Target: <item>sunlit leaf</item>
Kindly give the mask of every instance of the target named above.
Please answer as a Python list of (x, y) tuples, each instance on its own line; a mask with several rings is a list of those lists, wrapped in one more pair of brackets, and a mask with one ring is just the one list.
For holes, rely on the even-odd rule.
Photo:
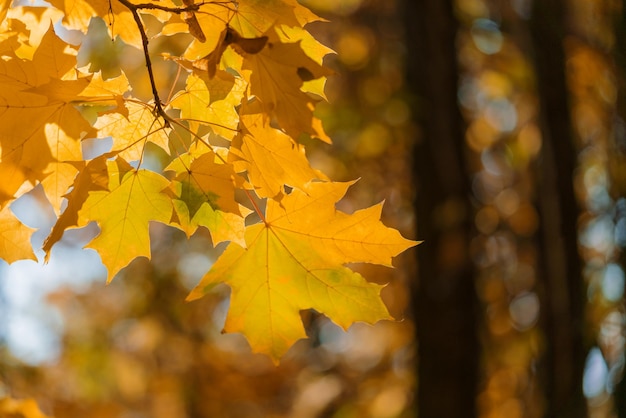
[(125, 102), (127, 113), (107, 113), (99, 117), (94, 126), (98, 131), (99, 137), (112, 137), (113, 141), (112, 151), (118, 152), (120, 156), (128, 161), (140, 160), (143, 155), (145, 146), (147, 142), (152, 142), (159, 146), (167, 152), (169, 152), (168, 140), (168, 130), (161, 119), (155, 117), (153, 110), (149, 105), (130, 101)]
[(266, 353), (277, 361), (296, 340), (306, 337), (299, 313), (304, 309), (313, 309), (323, 313), (345, 329), (358, 320), (370, 323), (391, 318), (380, 297), (381, 286), (367, 282), (363, 277), (342, 264), (354, 262), (364, 262), (390, 265), (392, 257), (417, 243), (403, 238), (397, 231), (385, 227), (379, 222), (380, 205), (350, 215), (337, 211), (333, 205), (344, 195), (349, 183), (310, 183), (304, 191), (294, 190), (279, 202), (268, 201), (264, 223), (248, 227), (246, 233), (247, 249), (231, 242), (226, 250), (189, 296), (190, 301), (203, 296), (218, 283), (224, 282), (232, 288), (230, 308), (225, 325), (226, 332), (242, 332), (247, 338), (254, 351)]
[(281, 127), (293, 138), (297, 138), (303, 133), (310, 134), (328, 142), (326, 135), (312, 127), (313, 119), (314, 99), (301, 89), (305, 80), (309, 81), (330, 75), (330, 71), (305, 54), (299, 42), (291, 43), (280, 43), (277, 38), (271, 38), (266, 47), (259, 54), (250, 54), (242, 53), (244, 57), (242, 68), (247, 71), (242, 72), (250, 84), (250, 92), (260, 100), (265, 111), (275, 115)]
[(50, 3), (65, 14), (62, 21), (67, 28), (72, 29), (79, 30), (86, 33), (88, 29), (90, 20), (95, 16), (99, 16), (107, 23), (111, 37), (119, 36), (128, 44), (141, 49), (142, 42), (140, 34), (130, 10), (118, 1), (98, 0), (51, 0)]
[(7, 204), (5, 207), (0, 210), (0, 258), (9, 263), (23, 259), (31, 259), (36, 260), (30, 241), (30, 237), (33, 230), (20, 222), (11, 211)]
[(241, 102), (246, 86), (244, 81), (225, 72), (219, 72), (216, 77), (209, 80), (206, 76), (199, 76), (192, 74), (187, 78), (186, 89), (178, 95), (171, 101), (170, 105), (181, 110), (181, 118), (187, 120), (192, 131), (197, 132), (199, 125), (204, 125), (209, 127), (217, 134), (230, 139), (236, 134), (239, 120), (235, 107)]
[(168, 181), (163, 177), (153, 172), (145, 170), (135, 170), (119, 159), (108, 164), (109, 178), (109, 191), (91, 191), (78, 213), (78, 223), (80, 227), (92, 221), (96, 221), (100, 227), (100, 234), (87, 245), (98, 251), (108, 271), (107, 283), (111, 281), (118, 271), (127, 265), (134, 259), (141, 256), (150, 258), (150, 241), (148, 228), (150, 221), (169, 222), (172, 211), (171, 198), (163, 192), (168, 187)]

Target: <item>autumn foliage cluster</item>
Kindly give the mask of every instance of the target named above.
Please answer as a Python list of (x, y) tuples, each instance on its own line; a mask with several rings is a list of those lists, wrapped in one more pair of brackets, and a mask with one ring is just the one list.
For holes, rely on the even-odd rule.
[[(43, 246), (46, 260), (66, 230), (96, 222), (101, 232), (87, 245), (97, 251), (108, 271), (108, 281), (137, 257), (150, 257), (149, 223), (158, 222), (177, 228), (191, 236), (202, 226), (209, 230), (214, 245), (228, 241), (227, 248), (186, 299), (199, 299), (222, 281), (232, 289), (225, 331), (244, 333), (254, 351), (266, 353), (276, 361), (305, 333), (299, 311), (313, 308), (346, 329), (357, 320), (370, 323), (391, 318), (380, 297), (380, 288), (346, 266), (350, 263), (371, 263), (391, 266), (392, 257), (415, 244), (380, 222), (382, 203), (347, 215), (334, 207), (352, 183), (336, 183), (310, 165), (299, 139), (308, 137), (331, 143), (314, 111), (316, 103), (325, 99), (324, 84), (331, 72), (323, 66), (323, 57), (331, 52), (303, 28), (306, 24), (320, 19), (294, 0), (193, 1), (159, 0), (132, 3), (128, 0), (50, 0), (52, 7), (12, 6), (9, 0), (0, 0), (0, 257), (9, 262), (35, 257), (29, 241), (32, 230), (21, 222), (11, 210), (11, 203), (36, 187), (41, 188), (58, 217)], [(107, 24), (111, 39), (120, 38), (144, 60), (153, 98), (148, 101), (134, 97), (131, 83), (123, 72), (111, 78), (76, 63), (79, 46), (70, 44), (56, 33), (55, 24), (87, 34), (91, 17), (100, 16)], [(152, 64), (157, 60), (170, 60), (180, 67), (166, 99), (156, 86), (160, 76)], [(157, 37), (182, 37), (189, 43), (182, 54), (152, 54), (149, 43)], [(161, 168), (148, 163), (146, 155), (159, 148), (169, 161)]]

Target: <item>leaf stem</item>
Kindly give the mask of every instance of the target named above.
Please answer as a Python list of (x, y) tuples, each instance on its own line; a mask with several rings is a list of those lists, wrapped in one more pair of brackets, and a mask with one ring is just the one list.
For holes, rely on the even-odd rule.
[(204, 120), (191, 118), (179, 118), (179, 120), (183, 121), (194, 122), (209, 126), (213, 126), (217, 127), (234, 132), (239, 132), (239, 129), (230, 127), (214, 122), (212, 122)]
[(244, 191), (253, 205), (254, 209), (264, 224), (268, 225), (268, 223), (265, 218), (263, 213), (257, 204), (253, 197), (248, 190), (244, 189)]

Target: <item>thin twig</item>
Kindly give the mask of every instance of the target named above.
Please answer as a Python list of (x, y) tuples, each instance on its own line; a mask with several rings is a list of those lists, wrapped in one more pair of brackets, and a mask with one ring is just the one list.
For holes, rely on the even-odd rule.
[(186, 5), (182, 7), (170, 7), (152, 3), (141, 3), (135, 4), (131, 3), (125, 4), (127, 3), (122, 2), (125, 6), (137, 10), (159, 10), (179, 14), (186, 12), (198, 12), (201, 6), (209, 3), (212, 5), (220, 6), (231, 9), (226, 5), (231, 4), (231, 1), (217, 2), (206, 2), (202, 2), (196, 3), (190, 5)]
[(146, 66), (148, 71), (150, 81), (153, 95), (155, 102), (155, 112), (164, 119), (164, 127), (170, 127), (170, 119), (166, 114), (162, 106), (156, 86), (155, 79), (149, 53), (148, 45), (149, 41), (142, 21), (139, 15), (137, 6), (127, 0), (117, 0), (130, 10), (136, 23), (142, 39), (142, 43)]
[(178, 14), (185, 12), (194, 12), (199, 10), (200, 6), (205, 3), (192, 4), (187, 6), (181, 7), (169, 7), (151, 3), (143, 3), (135, 4), (121, 1), (125, 6), (131, 9), (138, 10), (160, 10)]
[(233, 128), (214, 122), (212, 122), (204, 120), (191, 118), (179, 118), (179, 120), (182, 120), (190, 122), (194, 122), (205, 125), (209, 126), (213, 126), (227, 130), (234, 132), (239, 132), (241, 131), (237, 128)]

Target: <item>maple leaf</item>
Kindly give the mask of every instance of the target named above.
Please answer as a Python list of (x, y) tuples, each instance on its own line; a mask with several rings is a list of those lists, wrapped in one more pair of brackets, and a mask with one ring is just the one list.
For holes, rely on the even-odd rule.
[(288, 4), (281, 0), (251, 0), (246, 2), (242, 2), (236, 7), (234, 7), (227, 12), (228, 25), (245, 38), (255, 38), (263, 35), (273, 26), (279, 24), (286, 24), (290, 26), (294, 26), (299, 24), (296, 14), (296, 10), (292, 4)]
[[(309, 23), (317, 21), (325, 21), (327, 20), (318, 16), (309, 9), (303, 6), (296, 0), (283, 0), (285, 4), (286, 4), (294, 8), (293, 13), (298, 23), (298, 25), (287, 24), (287, 26), (293, 27), (304, 26)], [(275, 26), (279, 26), (283, 23), (288, 23), (288, 21), (283, 22), (279, 21)]]
[[(203, 31), (196, 17), (194, 12), (182, 12), (181, 17), (187, 25), (189, 30), (189, 33), (201, 42), (206, 42), (206, 36)], [(186, 6), (190, 6), (194, 4), (194, 0), (183, 0), (183, 4)]]
[(198, 226), (204, 226), (209, 229), (214, 245), (226, 241), (236, 242), (244, 246), (245, 217), (252, 212), (235, 201), (235, 187), (241, 187), (243, 179), (234, 173), (233, 165), (222, 162), (216, 162), (216, 154), (209, 152), (201, 155), (189, 163), (190, 158), (183, 156), (167, 168), (176, 170), (178, 174), (173, 182), (174, 194), (179, 198), (173, 200), (174, 210), (176, 214), (176, 222), (189, 237), (197, 230)]
[(216, 134), (231, 140), (236, 133), (239, 120), (235, 107), (240, 104), (247, 86), (241, 78), (237, 78), (224, 71), (219, 71), (216, 77), (210, 79), (205, 75), (190, 74), (186, 82), (186, 89), (171, 100), (170, 106), (181, 110), (181, 118), (188, 121), (191, 130), (197, 133), (199, 125), (208, 125)]
[(87, 246), (97, 251), (108, 271), (107, 283), (111, 281), (118, 271), (127, 265), (136, 257), (143, 256), (150, 258), (149, 221), (167, 223), (171, 220), (172, 207), (171, 198), (162, 192), (168, 187), (169, 182), (160, 174), (142, 169), (136, 170), (119, 158), (108, 162), (109, 190), (101, 191), (90, 191), (78, 214), (78, 226), (83, 226), (92, 221), (96, 221), (100, 227), (100, 233)]
[(228, 26), (219, 35), (216, 48), (206, 56), (193, 62), (193, 67), (206, 72), (209, 78), (213, 78), (219, 66), (222, 57), (228, 46), (232, 45), (242, 51), (249, 54), (255, 54), (261, 51), (267, 43), (268, 37), (264, 36), (253, 38), (244, 38), (232, 28)]
[(116, 77), (104, 80), (101, 73), (96, 73), (89, 79), (89, 84), (73, 99), (81, 102), (81, 104), (88, 105), (116, 106), (115, 111), (124, 115), (128, 116), (128, 110), (124, 105), (124, 94), (130, 91), (130, 85), (126, 76), (123, 72)]
[(122, 112), (105, 113), (99, 117), (94, 126), (98, 131), (99, 137), (112, 137), (113, 141), (112, 151), (119, 153), (119, 156), (128, 161), (141, 160), (145, 145), (148, 141), (156, 144), (169, 153), (168, 136), (168, 130), (160, 118), (155, 118), (152, 108), (146, 104), (128, 100), (125, 103), (126, 110)]
[[(208, 11), (205, 13), (199, 13), (195, 15), (197, 19), (199, 28), (205, 36), (204, 42), (196, 39), (188, 46), (184, 53), (184, 58), (191, 60), (199, 59), (210, 54), (218, 48), (221, 42), (220, 35), (225, 29), (226, 24), (222, 17)], [(170, 34), (177, 32), (185, 32), (185, 27), (175, 26), (176, 22), (174, 17), (169, 25), (164, 28), (164, 33)], [(220, 8), (220, 11), (224, 9)]]
[(68, 50), (68, 45), (57, 37), (50, 25), (48, 31), (44, 36), (31, 61), (14, 56), (0, 62), (0, 146), (2, 150), (0, 161), (0, 173), (11, 174), (11, 180), (0, 185), (0, 194), (4, 202), (13, 196), (26, 179), (33, 183), (44, 180), (44, 188), (55, 209), (59, 209), (60, 201), (57, 197), (68, 189), (75, 173), (64, 162), (68, 160), (81, 160), (80, 138), (94, 130), (75, 108), (72, 100), (77, 93), (85, 88), (89, 81), (78, 79), (67, 79), (67, 75), (76, 64), (75, 51)]
[[(263, 114), (258, 113), (242, 114), (240, 118), (242, 126), (242, 131), (234, 141), (229, 156), (232, 161), (239, 162), (248, 173), (249, 181), (254, 185), (256, 193), (261, 197), (274, 197), (281, 193), (284, 185), (301, 188), (312, 179), (327, 179), (324, 175), (310, 167), (305, 155), (303, 146), (296, 143), (292, 138), (280, 131), (271, 127)], [(250, 107), (244, 107), (243, 112), (254, 112), (259, 107), (254, 104)]]
[[(307, 31), (300, 27), (289, 27), (284, 25), (277, 28), (277, 34), (280, 40), (285, 43), (290, 43), (299, 42), (304, 53), (322, 66), (324, 57), (335, 52), (322, 44)], [(303, 85), (301, 89), (306, 92), (312, 93), (322, 98), (327, 99), (324, 90), (326, 82), (326, 77), (320, 77), (320, 78), (308, 80), (303, 80)], [(331, 142), (325, 138), (324, 138), (325, 142)]]
[[(161, 33), (168, 35), (189, 31), (196, 38), (185, 51), (184, 57), (189, 60), (198, 60), (213, 54), (217, 59), (213, 66), (217, 63), (225, 47), (233, 41), (233, 36), (239, 39), (257, 39), (263, 36), (274, 24), (285, 24), (291, 26), (300, 24), (296, 14), (303, 12), (304, 7), (286, 3), (280, 0), (252, 0), (247, 2), (217, 3), (208, 2), (200, 5), (200, 13), (186, 14), (181, 18), (177, 16), (172, 17)], [(191, 15), (195, 19), (189, 21)], [(193, 0), (187, 0), (191, 5)]]
[(250, 93), (258, 98), (261, 102), (265, 111), (276, 116), (279, 124), (292, 138), (298, 138), (303, 132), (317, 137), (327, 142), (331, 141), (321, 129), (313, 126), (314, 117), (313, 112), (315, 101), (312, 97), (301, 89), (304, 82), (321, 78), (333, 74), (330, 70), (324, 67), (306, 54), (301, 47), (301, 41), (290, 43), (282, 43), (276, 34), (272, 34), (266, 47), (257, 54), (248, 54), (241, 50), (237, 51), (244, 57), (242, 65), (242, 75), (250, 83)]
[(45, 253), (45, 262), (49, 260), (50, 252), (53, 245), (61, 239), (65, 230), (72, 227), (78, 226), (78, 212), (87, 198), (89, 191), (108, 190), (108, 175), (106, 163), (106, 159), (109, 155), (103, 155), (88, 162), (79, 162), (75, 163), (79, 174), (75, 178), (70, 192), (64, 196), (68, 202), (67, 206), (61, 215), (57, 220), (50, 233), (46, 239), (42, 248)]
[(128, 44), (140, 49), (142, 48), (142, 41), (140, 33), (130, 10), (117, 1), (103, 0), (50, 0), (51, 5), (64, 12), (64, 16), (62, 21), (63, 25), (69, 29), (79, 30), (86, 34), (88, 29), (90, 20), (95, 16), (100, 16), (106, 21), (111, 39), (118, 35), (122, 40)]
[(30, 237), (33, 230), (20, 222), (11, 211), (7, 204), (5, 207), (0, 210), (0, 257), (9, 263), (23, 259), (29, 259), (36, 260), (30, 241)]
[[(108, 271), (107, 283), (136, 257), (150, 257), (149, 222), (157, 221), (179, 228), (190, 237), (201, 225), (209, 229), (213, 243), (231, 241), (224, 253), (188, 298), (202, 297), (216, 282), (225, 281), (232, 289), (231, 308), (225, 330), (245, 333), (256, 351), (267, 352), (276, 360), (304, 333), (298, 311), (316, 308), (346, 329), (355, 321), (373, 322), (391, 318), (380, 298), (381, 285), (371, 284), (344, 264), (362, 261), (390, 266), (392, 257), (415, 244), (379, 222), (382, 204), (348, 215), (334, 209), (350, 183), (330, 183), (325, 175), (312, 168), (296, 139), (303, 133), (331, 142), (313, 112), (316, 101), (323, 99), (326, 77), (332, 73), (322, 65), (324, 56), (331, 52), (302, 27), (319, 18), (295, 0), (242, 0), (238, 1), (150, 0), (135, 4), (127, 0), (49, 0), (53, 7), (10, 6), (10, 2), (0, 0), (0, 207), (0, 256), (10, 261), (34, 257), (29, 241), (31, 231), (11, 214), (8, 203), (40, 183), (59, 216), (43, 246), (46, 261), (54, 244), (61, 240), (65, 230), (97, 221), (101, 232), (87, 245), (97, 251)], [(153, 105), (130, 96), (130, 86), (124, 73), (112, 80), (87, 72), (93, 65), (77, 68), (76, 49), (55, 35), (51, 22), (61, 20), (67, 28), (80, 30), (87, 38), (90, 19), (98, 16), (108, 23), (109, 33), (142, 50), (153, 95)], [(147, 14), (166, 25), (160, 33), (151, 23), (150, 35), (189, 33), (195, 38), (177, 61), (188, 73), (185, 90), (176, 91), (177, 76), (169, 96), (175, 99), (162, 106), (148, 47), (149, 38), (142, 17)], [(168, 177), (129, 165), (128, 160), (142, 162), (146, 142), (183, 153), (169, 160)], [(82, 139), (112, 137), (112, 150), (89, 161), (82, 154)], [(246, 191), (263, 223), (246, 226), (246, 216), (252, 212), (235, 200), (236, 191)], [(267, 200), (264, 216), (248, 190)]]
[(357, 321), (372, 323), (385, 319), (392, 319), (380, 297), (382, 286), (368, 282), (360, 275), (342, 264), (361, 262), (391, 265), (391, 257), (418, 243), (404, 238), (395, 230), (385, 227), (379, 220), (382, 204), (350, 214), (337, 211), (334, 205), (341, 198), (352, 183), (317, 182), (308, 184), (303, 191), (295, 189), (279, 202), (268, 199), (264, 223), (247, 227), (246, 235), (247, 249), (232, 242), (198, 285), (192, 291), (186, 300), (194, 300), (208, 293), (217, 283), (224, 282), (232, 289), (230, 307), (224, 331), (244, 333), (253, 350), (268, 354), (276, 362), (298, 339), (306, 337), (299, 313), (303, 309), (316, 309), (345, 329)]
[[(185, 59), (194, 60), (208, 56), (219, 47), (221, 41), (220, 37), (228, 27), (244, 38), (257, 38), (263, 36), (272, 26), (282, 24), (290, 26), (299, 26), (302, 20), (312, 21), (311, 14), (305, 7), (290, 1), (286, 2), (281, 0), (250, 0), (245, 2), (207, 2), (201, 5), (198, 13), (194, 13), (200, 31), (204, 37), (204, 41), (199, 37), (193, 41), (184, 53)], [(189, 22), (174, 15), (162, 32), (168, 35), (189, 31)]]
[(7, 13), (12, 2), (12, 0), (0, 0), (0, 23), (3, 22), (6, 17)]
[[(26, 59), (32, 59), (34, 53), (41, 42), (42, 38), (48, 31), (50, 26), (50, 22), (58, 21), (63, 15), (58, 9), (47, 7), (18, 6), (9, 8), (7, 15), (7, 20), (11, 29), (19, 33), (23, 40), (14, 50), (15, 56)], [(24, 29), (19, 28), (24, 24)]]

